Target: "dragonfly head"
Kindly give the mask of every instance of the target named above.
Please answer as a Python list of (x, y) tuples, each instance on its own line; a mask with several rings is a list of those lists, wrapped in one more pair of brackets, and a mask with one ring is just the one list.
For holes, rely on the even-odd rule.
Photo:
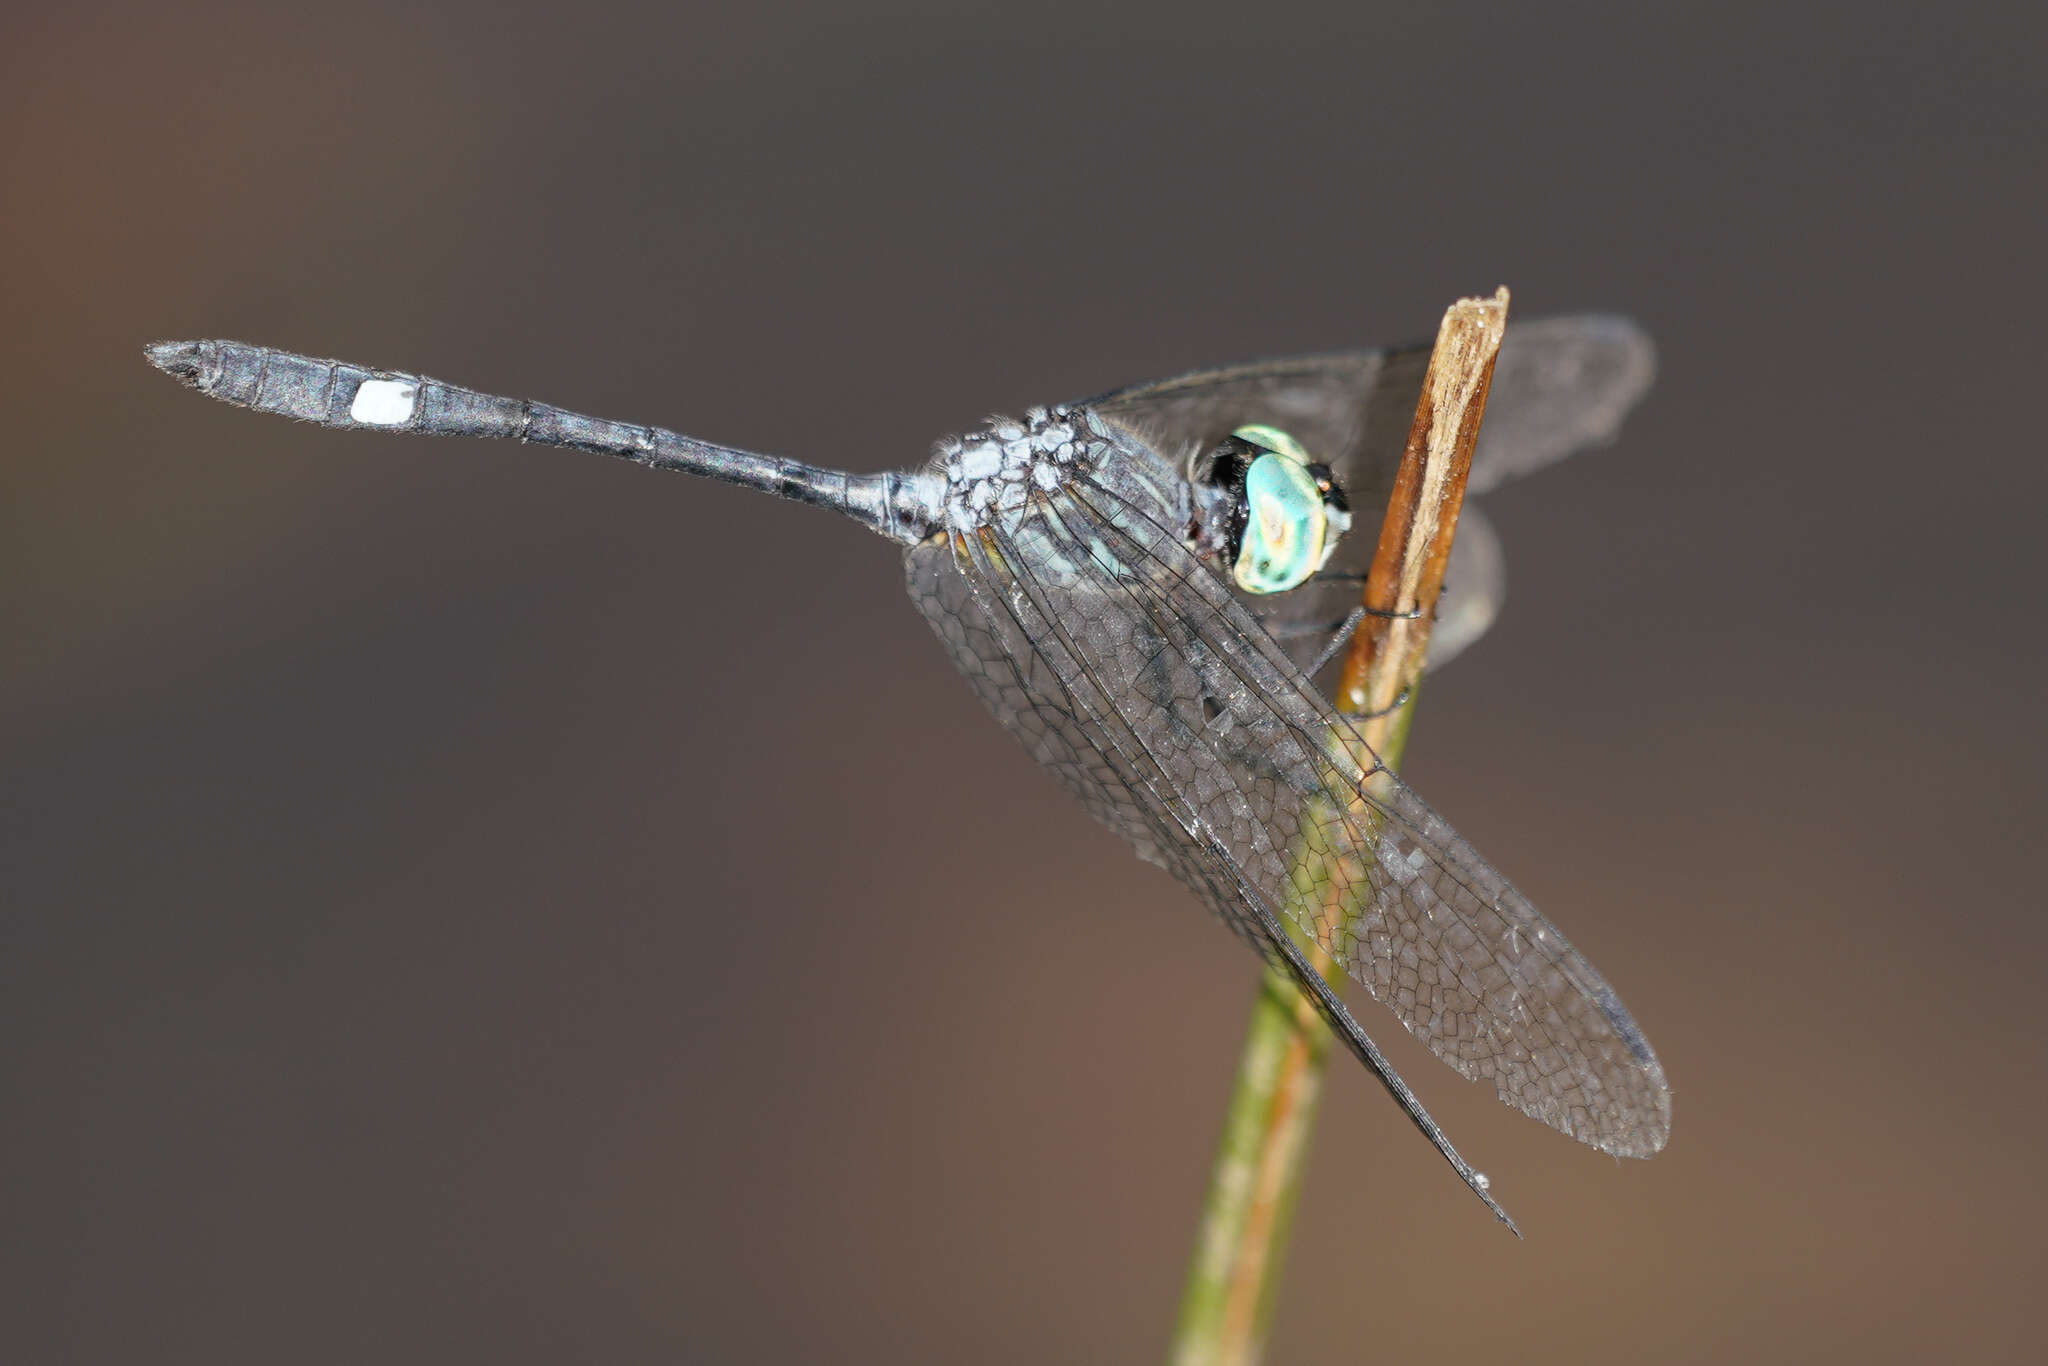
[(1235, 584), (1249, 593), (1270, 594), (1295, 589), (1325, 565), (1352, 522), (1347, 497), (1328, 466), (1317, 461), (1291, 434), (1277, 427), (1262, 424), (1239, 427), (1213, 451), (1209, 464), (1209, 484), (1223, 497), (1226, 527), (1225, 555)]

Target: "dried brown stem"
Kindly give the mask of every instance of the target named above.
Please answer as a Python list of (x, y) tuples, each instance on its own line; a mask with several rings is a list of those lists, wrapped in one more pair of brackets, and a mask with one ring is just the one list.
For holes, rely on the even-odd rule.
[(1367, 617), (1351, 643), (1336, 697), (1341, 711), (1370, 716), (1386, 713), (1420, 678), (1437, 597), (1440, 592), (1507, 313), (1508, 292), (1502, 287), (1492, 299), (1462, 299), (1446, 311), (1434, 348), (1365, 589), (1365, 606), (1376, 614)]

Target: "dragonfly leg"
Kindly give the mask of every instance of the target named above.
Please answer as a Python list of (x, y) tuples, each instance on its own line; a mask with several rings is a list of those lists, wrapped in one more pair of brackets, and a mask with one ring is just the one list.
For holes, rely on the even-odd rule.
[(1414, 691), (1413, 684), (1403, 688), (1393, 701), (1385, 708), (1363, 712), (1340, 711), (1340, 715), (1355, 724), (1360, 722), (1382, 718), (1396, 712), (1410, 701)]
[(1307, 676), (1313, 678), (1336, 657), (1339, 651), (1345, 648), (1361, 621), (1367, 616), (1390, 620), (1419, 620), (1423, 614), (1420, 608), (1407, 611), (1397, 611), (1361, 605), (1352, 609), (1328, 643), (1305, 671)]
[[(1394, 620), (1418, 620), (1423, 614), (1423, 609), (1419, 606), (1413, 609), (1401, 610), (1364, 606), (1358, 609), (1359, 614)], [(1353, 583), (1362, 587), (1367, 581), (1367, 575), (1355, 571), (1325, 570), (1313, 576), (1320, 582)]]
[(1361, 606), (1352, 609), (1329, 642), (1305, 671), (1307, 677), (1314, 678), (1345, 648), (1361, 621), (1368, 613), (1368, 609)]

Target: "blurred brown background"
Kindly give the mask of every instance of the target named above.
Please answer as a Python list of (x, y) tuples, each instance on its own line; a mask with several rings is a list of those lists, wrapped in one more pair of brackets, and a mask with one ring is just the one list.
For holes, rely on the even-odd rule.
[(1660, 340), (1661, 382), (1618, 444), (1491, 497), (1514, 574), (1505, 621), (1424, 697), (1410, 777), (1602, 965), (1647, 1027), (1678, 1090), (1674, 1143), (1656, 1162), (1619, 1165), (1511, 1113), (1425, 1057), (1376, 1009), (1362, 1014), (1530, 1233), (1520, 1245), (1490, 1221), (1360, 1070), (1334, 1074), (1271, 1356), (1277, 1361), (2020, 1361), (2040, 1358), (2043, 1096), (2041, 594), (2042, 35), (2016, 7), (1165, 6), (1119, 11), (348, 5), (83, 6), (5, 20), (4, 711), (0, 1355), (19, 1362), (1150, 1361), (1165, 1343), (1255, 969), (1242, 949), (1068, 801), (981, 712), (901, 593), (897, 556), (848, 524), (746, 494), (553, 451), (322, 433), (201, 401), (142, 364), (144, 340), (221, 335), (351, 358), (865, 470), (905, 464), (978, 417), (1209, 362), (1426, 335), (1451, 297), (1510, 283), (1518, 313), (1625, 310)]

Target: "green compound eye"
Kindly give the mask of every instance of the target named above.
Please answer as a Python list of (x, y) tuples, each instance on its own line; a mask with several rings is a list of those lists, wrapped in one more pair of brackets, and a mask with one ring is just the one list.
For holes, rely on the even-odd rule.
[(1350, 520), (1340, 495), (1314, 467), (1313, 457), (1288, 433), (1272, 426), (1255, 425), (1238, 428), (1232, 435), (1258, 449), (1244, 472), (1244, 531), (1232, 573), (1239, 586), (1250, 593), (1278, 593), (1297, 587), (1324, 565)]

